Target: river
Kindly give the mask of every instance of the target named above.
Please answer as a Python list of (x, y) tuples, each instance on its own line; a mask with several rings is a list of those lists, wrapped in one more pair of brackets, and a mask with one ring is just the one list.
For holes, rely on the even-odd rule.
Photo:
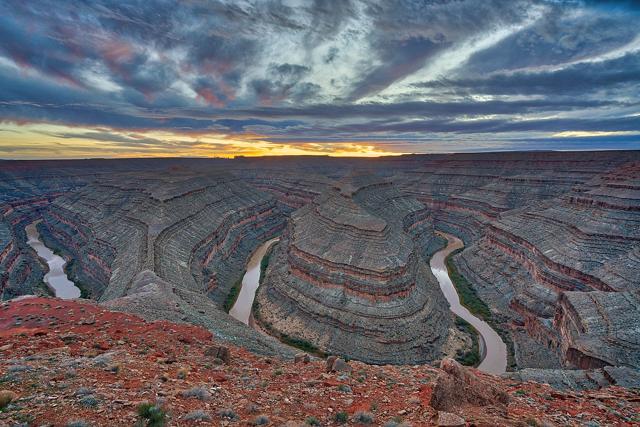
[[(482, 360), (477, 369), (490, 373), (500, 374), (505, 372), (507, 364), (507, 353), (506, 346), (499, 335), (485, 322), (472, 314), (465, 307), (461, 305), (457, 292), (450, 279), (445, 264), (446, 257), (455, 250), (464, 246), (462, 241), (454, 236), (444, 233), (439, 233), (449, 241), (447, 247), (434, 254), (430, 262), (431, 270), (437, 279), (444, 294), (450, 305), (451, 311), (468, 322), (478, 331), (480, 336), (479, 343)], [(246, 272), (242, 280), (241, 290), (235, 303), (229, 312), (230, 315), (248, 325), (250, 324), (251, 310), (259, 282), (261, 262), (268, 250), (278, 239), (274, 238), (261, 245), (252, 255), (247, 265)]]
[(243, 277), (240, 292), (236, 301), (229, 312), (230, 315), (248, 325), (251, 314), (251, 310), (255, 296), (256, 291), (259, 285), (260, 272), (261, 268), (261, 262), (270, 247), (280, 239), (274, 238), (261, 245), (252, 255), (247, 265), (246, 271)]
[(489, 324), (473, 315), (468, 309), (461, 305), (459, 297), (455, 288), (449, 276), (445, 263), (445, 259), (449, 254), (457, 249), (464, 247), (463, 242), (456, 237), (449, 234), (439, 232), (441, 236), (447, 239), (447, 247), (434, 254), (430, 261), (430, 266), (433, 273), (437, 279), (444, 294), (450, 305), (451, 311), (468, 322), (479, 332), (480, 338), (480, 351), (482, 360), (478, 368), (485, 372), (496, 374), (500, 374), (506, 372), (507, 360), (507, 352), (506, 345), (496, 331), (492, 329)]
[(28, 241), (27, 242), (48, 265), (50, 271), (44, 275), (44, 281), (47, 286), (54, 291), (56, 297), (64, 299), (68, 299), (79, 298), (81, 294), (79, 289), (73, 282), (69, 280), (64, 270), (66, 262), (63, 258), (57, 255), (50, 249), (41, 242), (37, 227), (37, 221), (26, 226), (25, 230), (27, 234)]

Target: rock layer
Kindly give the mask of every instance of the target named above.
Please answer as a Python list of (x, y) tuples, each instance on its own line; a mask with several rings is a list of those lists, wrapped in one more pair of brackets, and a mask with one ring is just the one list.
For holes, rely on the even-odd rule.
[[(0, 163), (0, 293), (3, 299), (46, 291), (41, 282), (47, 268), (26, 243), (25, 225), (41, 218), (39, 231), (43, 241), (67, 259), (67, 273), (92, 298), (104, 302), (129, 297), (140, 271), (150, 270), (174, 289), (207, 297), (218, 308), (242, 275), (246, 260), (261, 242), (286, 230), (281, 246), (272, 259), (272, 274), (300, 287), (285, 287), (291, 295), (278, 316), (302, 320), (282, 327), (300, 330), (311, 324), (324, 325), (308, 332), (311, 343), (363, 353), (371, 351), (376, 360), (385, 360), (383, 348), (398, 344), (401, 352), (408, 352), (409, 345), (397, 338), (404, 324), (407, 335), (416, 334), (424, 312), (434, 312), (416, 346), (438, 348), (447, 324), (428, 304), (438, 298), (417, 285), (431, 280), (421, 266), (441, 242), (433, 238), (433, 229), (448, 232), (464, 239), (466, 248), (453, 262), (492, 310), (493, 320), (510, 334), (518, 367), (611, 369), (615, 366), (638, 367), (640, 244), (640, 152), (530, 153), (502, 153), (408, 156), (370, 160), (321, 158), (103, 160)], [(215, 324), (226, 322), (223, 311), (211, 316)], [(337, 308), (335, 318), (322, 310), (324, 305)], [(348, 240), (354, 244), (341, 246), (329, 243)], [(438, 356), (425, 351), (420, 360)], [(284, 292), (273, 282), (271, 292)]]
[(334, 353), (373, 363), (412, 363), (433, 360), (439, 357), (441, 347), (448, 336), (451, 319), (446, 302), (425, 262), (426, 249), (435, 249), (438, 245), (429, 216), (422, 205), (411, 198), (404, 196), (390, 183), (350, 179), (328, 191), (292, 215), (291, 222), (275, 252), (264, 282), (257, 294), (257, 319), (270, 330), (297, 340), (308, 341), (325, 352)]
[(557, 351), (561, 363), (568, 366), (594, 368), (607, 365), (640, 367), (640, 328), (640, 305), (638, 301), (640, 261), (640, 164), (631, 162), (574, 187), (567, 193), (529, 208), (502, 214), (499, 219), (488, 224), (482, 237), (455, 260), (466, 276), (476, 285), (482, 297), (502, 313), (506, 313), (540, 343)]

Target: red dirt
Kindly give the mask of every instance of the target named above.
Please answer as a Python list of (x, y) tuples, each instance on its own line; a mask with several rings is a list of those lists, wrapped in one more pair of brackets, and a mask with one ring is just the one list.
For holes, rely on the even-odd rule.
[[(204, 355), (206, 348), (218, 343), (209, 331), (195, 326), (165, 322), (147, 322), (135, 316), (106, 310), (91, 302), (75, 302), (49, 298), (29, 298), (2, 304), (0, 308), (0, 390), (14, 391), (19, 397), (0, 412), (0, 426), (23, 422), (35, 425), (65, 426), (70, 421), (83, 420), (97, 426), (133, 425), (137, 421), (136, 408), (140, 402), (161, 400), (168, 414), (167, 425), (248, 425), (260, 415), (267, 415), (270, 425), (279, 426), (291, 421), (302, 423), (309, 417), (315, 417), (323, 425), (337, 425), (335, 414), (345, 410), (349, 417), (348, 425), (358, 425), (351, 419), (356, 411), (368, 411), (375, 417), (372, 425), (382, 425), (395, 417), (413, 426), (432, 425), (438, 413), (429, 405), (434, 380), (441, 370), (427, 366), (372, 366), (352, 361), (353, 374), (325, 373), (325, 363), (318, 360), (303, 364), (255, 355), (241, 348), (230, 346), (231, 359), (228, 365), (219, 365)], [(497, 407), (461, 407), (454, 411), (472, 425), (582, 425), (591, 421), (606, 425), (639, 425), (640, 392), (617, 387), (583, 392), (560, 392), (542, 384), (514, 382), (471, 370), (507, 393), (512, 397), (506, 409)], [(97, 405), (83, 407), (78, 390), (84, 386), (97, 400)], [(185, 416), (193, 410), (202, 410), (211, 417), (210, 421), (198, 422), (185, 420)], [(183, 396), (182, 391), (201, 386), (210, 395), (205, 399)], [(226, 420), (219, 415), (220, 409), (232, 409), (237, 416), (237, 420)], [(339, 390), (340, 385), (349, 385), (351, 392)], [(179, 379), (179, 371), (187, 371), (185, 379)]]

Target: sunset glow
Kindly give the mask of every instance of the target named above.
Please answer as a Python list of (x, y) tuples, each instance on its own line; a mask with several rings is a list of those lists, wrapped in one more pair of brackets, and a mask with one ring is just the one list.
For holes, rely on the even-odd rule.
[(7, 0), (0, 4), (0, 158), (29, 158), (281, 155), (375, 156), (410, 153), (536, 150), (640, 149), (640, 10), (634, 2), (499, 1), (472, 0), (431, 2), (404, 0), (319, 2), (313, 1), (214, 0), (205, 2), (122, 2), (113, 0), (48, 2)]

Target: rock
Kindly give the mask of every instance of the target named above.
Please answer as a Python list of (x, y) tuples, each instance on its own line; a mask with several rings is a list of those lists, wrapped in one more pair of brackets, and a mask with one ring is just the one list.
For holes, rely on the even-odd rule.
[(228, 364), (230, 360), (230, 355), (228, 347), (219, 345), (214, 345), (209, 347), (205, 351), (205, 356), (214, 358), (222, 360), (226, 364)]
[(326, 358), (326, 370), (327, 372), (331, 372), (332, 371), (333, 365), (337, 358), (337, 356), (332, 355)]
[(81, 337), (76, 334), (70, 333), (68, 333), (60, 336), (60, 339), (66, 344), (70, 344), (78, 341), (80, 338)]
[(466, 425), (465, 419), (455, 414), (442, 411), (438, 411), (437, 426), (442, 427), (462, 427)]
[(9, 405), (12, 401), (14, 401), (17, 397), (16, 393), (10, 390), (0, 390), (0, 409), (2, 409)]
[(332, 366), (331, 367), (331, 372), (336, 372), (351, 373), (352, 371), (352, 367), (344, 360), (340, 358), (336, 358), (333, 362)]
[(272, 256), (276, 268), (270, 269), (256, 295), (260, 318), (273, 329), (320, 346), (320, 350), (375, 364), (427, 363), (439, 355), (438, 349), (447, 339), (451, 321), (446, 302), (437, 282), (422, 259), (428, 247), (437, 243), (430, 211), (426, 206), (402, 192), (401, 186), (373, 175), (357, 174), (343, 179), (291, 215), (291, 226), (281, 239)]
[(299, 363), (309, 363), (311, 359), (310, 358), (309, 354), (305, 353), (299, 353), (295, 355), (294, 359), (294, 363), (298, 364)]
[(441, 364), (442, 373), (438, 375), (432, 394), (430, 404), (434, 409), (448, 411), (469, 405), (472, 406), (505, 406), (509, 401), (509, 397), (507, 393), (493, 385), (489, 380), (481, 378), (452, 359), (444, 359)]

